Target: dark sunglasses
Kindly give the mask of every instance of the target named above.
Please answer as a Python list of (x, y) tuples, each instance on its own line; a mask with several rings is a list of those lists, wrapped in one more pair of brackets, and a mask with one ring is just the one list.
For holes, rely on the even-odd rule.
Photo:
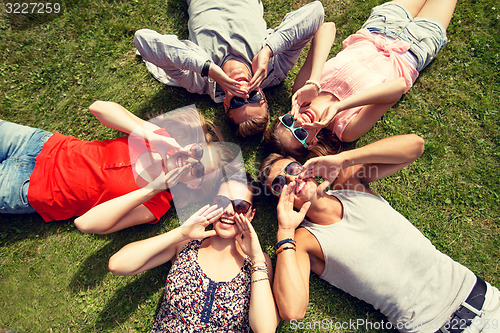
[(236, 109), (241, 107), (246, 104), (253, 103), (257, 103), (263, 100), (265, 100), (265, 97), (257, 90), (256, 90), (249, 93), (249, 96), (246, 101), (243, 98), (235, 96), (231, 98), (229, 106), (227, 112), (232, 109)]
[(250, 208), (252, 204), (245, 200), (240, 199), (236, 199), (232, 200), (225, 196), (221, 195), (217, 195), (214, 200), (216, 204), (220, 207), (224, 208), (224, 209), (231, 203), (235, 212), (237, 213), (246, 214)]
[[(284, 186), (288, 183), (286, 177), (280, 174), (281, 175), (276, 176), (272, 182), (271, 187), (272, 192), (276, 194), (276, 195), (280, 195), (282, 191)], [(284, 173), (289, 174), (287, 175), (295, 176), (299, 175), (302, 171), (303, 169), (302, 165), (299, 162), (295, 161), (291, 161), (284, 169)]]
[[(191, 174), (197, 178), (199, 178), (203, 177), (205, 173), (205, 169), (203, 164), (199, 162), (191, 165)], [(191, 157), (199, 161), (200, 161), (203, 156), (204, 150), (203, 152), (203, 147), (200, 143), (196, 145), (191, 147), (190, 149), (190, 153)]]
[(304, 128), (300, 127), (293, 128), (294, 122), (295, 124), (295, 120), (293, 117), (290, 113), (288, 113), (284, 115), (279, 117), (280, 122), (293, 133), (294, 137), (306, 148), (308, 148), (308, 144), (304, 141), (308, 138), (308, 133)]
[(203, 152), (203, 147), (201, 144), (197, 144), (197, 145), (191, 147), (190, 150), (191, 156), (195, 159), (199, 161), (203, 156), (204, 150)]

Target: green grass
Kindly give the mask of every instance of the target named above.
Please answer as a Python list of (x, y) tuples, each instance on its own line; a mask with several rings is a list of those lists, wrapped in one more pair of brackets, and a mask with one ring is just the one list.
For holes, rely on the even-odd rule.
[[(500, 52), (498, 39), (500, 7), (495, 0), (460, 1), (448, 31), (449, 44), (422, 74), (408, 94), (366, 135), (357, 142), (359, 146), (390, 135), (409, 133), (420, 134), (426, 141), (426, 151), (416, 163), (395, 175), (376, 184), (374, 188), (424, 233), (436, 247), (496, 286), (500, 286), (499, 187), (499, 78)], [(8, 15), (0, 5), (0, 118), (18, 123), (88, 139), (115, 138), (119, 133), (102, 126), (88, 111), (88, 107), (95, 99), (116, 101), (141, 117), (194, 103), (205, 116), (214, 120), (223, 130), (228, 140), (238, 143), (242, 148), (248, 169), (255, 173), (264, 154), (254, 148), (260, 144), (259, 139), (239, 140), (233, 137), (224, 119), (223, 109), (208, 97), (188, 93), (183, 89), (166, 87), (155, 81), (134, 54), (133, 32), (142, 27), (187, 37), (186, 4), (182, 0), (110, 1), (74, 1), (62, 1), (63, 13), (56, 15)], [(172, 209), (158, 225), (140, 226), (105, 236), (81, 234), (70, 221), (45, 223), (39, 216), (0, 216), (0, 328), (24, 332), (147, 332), (151, 327), (157, 311), (168, 266), (160, 267), (135, 277), (116, 277), (107, 271), (108, 258), (127, 243), (155, 235), (176, 227), (178, 222)], [(309, 310), (302, 324), (325, 321), (331, 323), (367, 318), (379, 322), (386, 319), (370, 306), (334, 288), (313, 275)], [(338, 35), (332, 54), (341, 50), (341, 41), (359, 28), (368, 15), (371, 8), (382, 0), (325, 0), (326, 19), (337, 23)], [(272, 250), (276, 229), (275, 203), (263, 199), (256, 217), (259, 221), (257, 228), (264, 249), (274, 258)], [(297, 70), (296, 66), (283, 84), (266, 91), (273, 118), (288, 108), (292, 82)], [(269, 27), (275, 27), (287, 11), (297, 8), (306, 1), (264, 0)], [(293, 326), (282, 322), (278, 332), (294, 332)]]

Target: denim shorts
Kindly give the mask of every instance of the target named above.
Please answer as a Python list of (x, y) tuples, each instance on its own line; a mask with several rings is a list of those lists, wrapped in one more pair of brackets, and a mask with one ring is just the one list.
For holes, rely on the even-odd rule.
[(405, 7), (395, 2), (387, 2), (372, 9), (370, 16), (363, 26), (365, 28), (372, 32), (380, 33), (393, 38), (398, 38), (411, 43), (410, 51), (417, 57), (418, 63), (417, 69), (420, 73), (435, 57), (440, 50), (447, 44), (446, 30), (442, 23), (437, 20), (430, 18), (418, 17), (414, 19)]
[(21, 214), (30, 213), (34, 213), (35, 211), (28, 202), (28, 190), (30, 177), (34, 169), (37, 157), (41, 151), (44, 144), (50, 137), (52, 133), (45, 131), (0, 120), (0, 213)]

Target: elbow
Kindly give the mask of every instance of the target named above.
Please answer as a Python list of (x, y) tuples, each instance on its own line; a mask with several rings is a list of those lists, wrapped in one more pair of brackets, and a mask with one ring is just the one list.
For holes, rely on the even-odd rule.
[(284, 313), (280, 312), (280, 317), (284, 320), (288, 322), (297, 321), (303, 319), (305, 316), (305, 311), (303, 312), (293, 312), (285, 311)]
[(109, 233), (105, 230), (100, 229), (92, 224), (84, 215), (83, 216), (77, 217), (74, 221), (74, 223), (78, 230), (84, 233), (106, 234)]
[(288, 322), (300, 320), (304, 318), (307, 310), (307, 304), (303, 305), (301, 305), (297, 303), (293, 304), (288, 304), (285, 308), (284, 306), (278, 307), (280, 318)]
[(120, 256), (116, 254), (109, 259), (108, 266), (109, 271), (115, 275), (120, 276), (130, 276), (134, 275), (133, 272), (127, 271), (123, 265), (122, 264), (123, 260), (120, 260)]
[(103, 114), (106, 109), (106, 106), (113, 102), (101, 101), (94, 101), (89, 107), (90, 112), (96, 116), (99, 114)]
[(406, 80), (402, 77), (401, 77), (397, 79), (398, 91), (399, 96), (398, 101), (405, 92), (406, 92), (407, 88)]
[(329, 34), (336, 34), (336, 26), (334, 22), (326, 22), (322, 24), (322, 29), (326, 30)]
[(410, 156), (409, 156), (412, 161), (413, 159), (413, 161), (417, 159), (423, 154), (425, 146), (425, 142), (423, 138), (415, 134), (408, 134), (407, 137), (410, 142), (411, 147), (412, 147)]

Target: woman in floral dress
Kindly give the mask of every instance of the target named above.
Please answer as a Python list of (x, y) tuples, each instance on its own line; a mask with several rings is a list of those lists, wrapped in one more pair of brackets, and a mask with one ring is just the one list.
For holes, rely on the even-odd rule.
[[(221, 185), (214, 200), (215, 205), (203, 207), (181, 226), (166, 233), (127, 245), (110, 258), (109, 269), (116, 275), (135, 275), (171, 260), (173, 264), (167, 277), (163, 301), (151, 332), (251, 332), (274, 332), (279, 322), (279, 318), (271, 290), (272, 269), (270, 258), (262, 250), (256, 233), (251, 223), (254, 217), (253, 197), (260, 188), (248, 174), (246, 177), (232, 177)], [(205, 230), (209, 224), (213, 224), (213, 230)]]

